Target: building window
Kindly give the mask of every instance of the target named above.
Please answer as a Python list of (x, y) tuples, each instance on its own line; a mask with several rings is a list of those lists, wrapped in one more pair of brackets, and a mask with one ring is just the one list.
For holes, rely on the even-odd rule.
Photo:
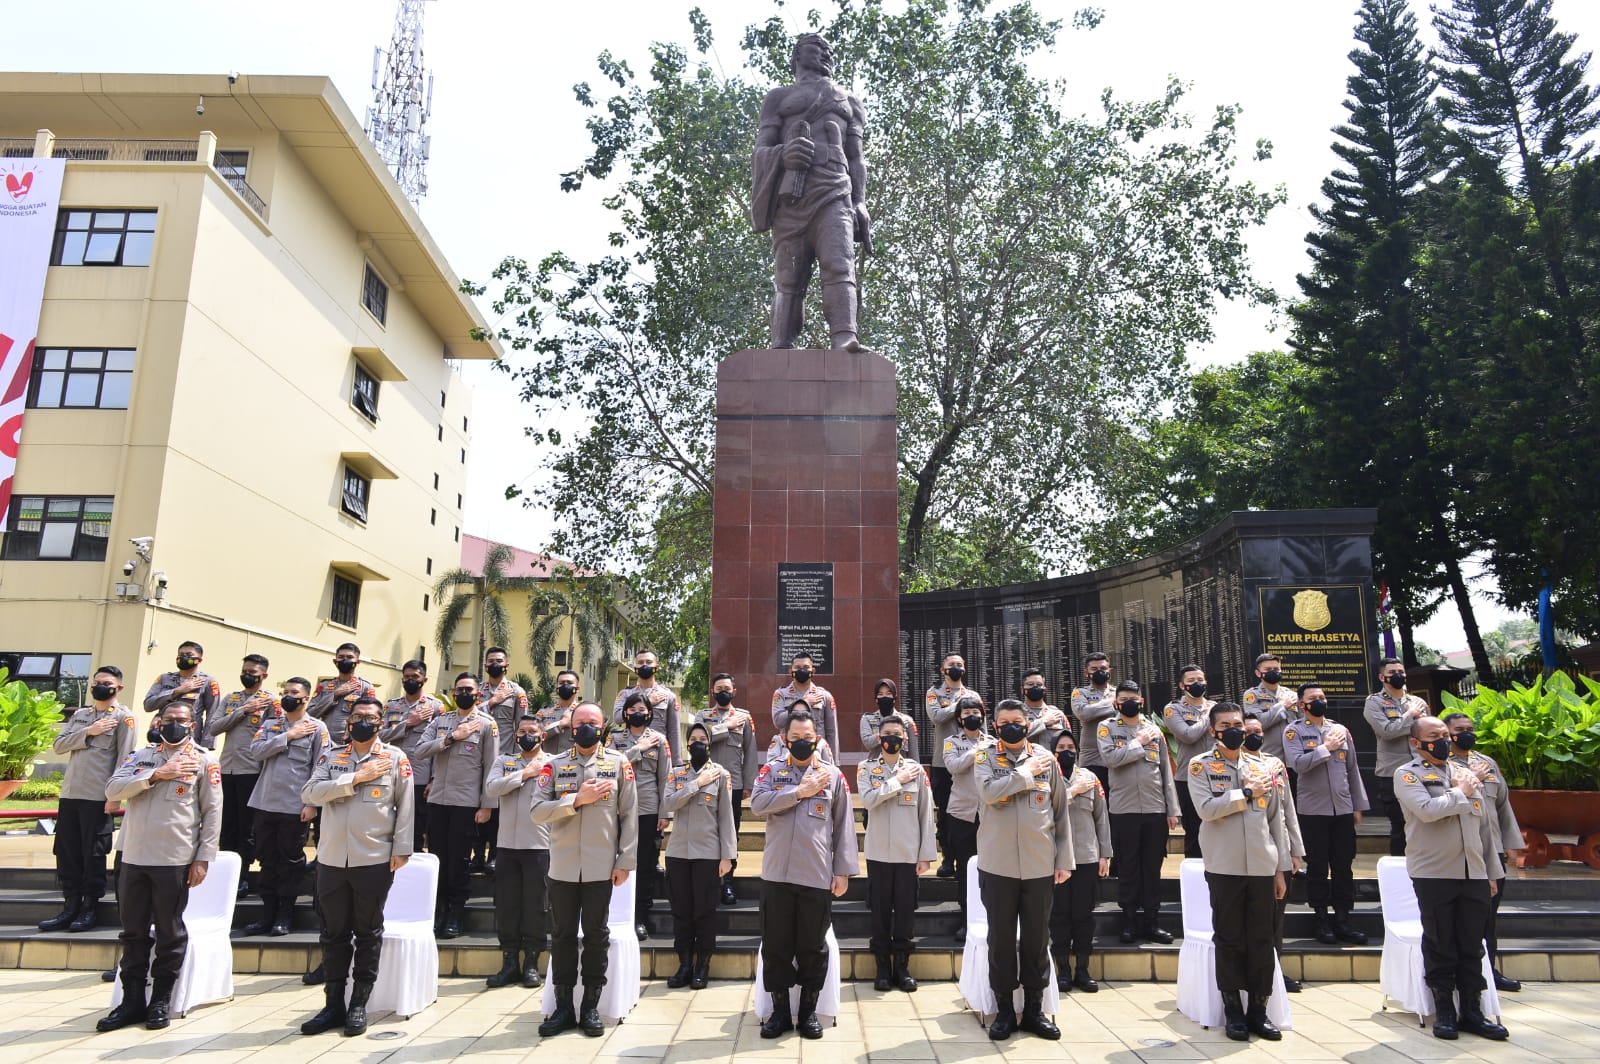
[(34, 357), (27, 404), (31, 408), (128, 409), (135, 352), (131, 349), (79, 348), (36, 348)]
[(354, 372), (351, 397), (351, 405), (371, 422), (376, 423), (378, 419), (377, 410), (378, 406), (379, 380), (364, 367), (359, 361), (354, 364)]
[(356, 581), (335, 573), (333, 580), (333, 590), (330, 617), (331, 621), (349, 628), (356, 628), (358, 619), (361, 584)]
[(438, 441), (442, 442), (443, 434), (443, 430), (442, 423), (439, 423), (437, 430), (437, 437)]
[(424, 612), (428, 612), (430, 607), (430, 597), (428, 593), (424, 594), (423, 608)]
[(460, 451), (460, 460), (461, 464), (465, 464), (466, 453), (464, 447)]
[(389, 287), (369, 262), (365, 266), (361, 297), (362, 304), (381, 325), (386, 322), (386, 312)]
[(51, 265), (80, 266), (149, 266), (152, 255), (157, 212), (153, 210), (62, 210), (58, 215)]
[(442, 390), (440, 394), (440, 402), (441, 408), (445, 407), (446, 403), (446, 392)]
[(436, 508), (430, 508), (430, 526), (436, 526), (437, 516)]
[(460, 530), (458, 526), (454, 530), (454, 538), (455, 542), (460, 543)]
[(566, 651), (559, 650), (554, 652), (554, 663), (557, 668), (564, 668), (568, 666), (568, 656)]
[(111, 497), (64, 496), (60, 497), (18, 496), (13, 498), (1, 557), (6, 560), (52, 560), (103, 561), (106, 557), (113, 502)]
[(370, 491), (370, 481), (347, 465), (344, 469), (344, 474), (341, 503), (342, 512), (364, 523), (368, 520), (368, 507)]
[(463, 429), (462, 427), (463, 434), (467, 434), (468, 430), (468, 418), (464, 415), (462, 421)]
[(433, 488), (437, 491), (440, 486), (440, 475), (436, 472), (433, 476)]
[(432, 559), (430, 557), (426, 559), (425, 572), (426, 575), (432, 575)]
[(0, 667), (8, 671), (8, 681), (21, 681), (34, 690), (42, 693), (55, 692), (63, 706), (74, 707), (90, 704), (87, 691), (91, 665), (91, 655), (86, 653), (24, 652), (0, 652)]
[(242, 195), (247, 187), (246, 176), (248, 166), (249, 150), (218, 150), (214, 155), (213, 166), (229, 185)]
[(458, 493), (457, 496), (457, 507), (458, 511), (462, 509), (463, 505), (463, 498), (462, 494)]

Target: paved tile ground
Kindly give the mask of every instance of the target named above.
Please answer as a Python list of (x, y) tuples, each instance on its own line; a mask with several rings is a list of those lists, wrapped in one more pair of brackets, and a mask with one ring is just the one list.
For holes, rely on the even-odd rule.
[(161, 1033), (134, 1028), (101, 1036), (92, 1027), (104, 1012), (109, 988), (91, 973), (0, 971), (0, 1059), (16, 1062), (158, 1061), (182, 1055), (185, 1062), (275, 1064), (406, 1064), (466, 1057), (554, 1064), (631, 1059), (678, 1061), (937, 1061), (1094, 1061), (1225, 1060), (1238, 1064), (1272, 1061), (1345, 1061), (1364, 1064), (1405, 1061), (1600, 1062), (1600, 1020), (1592, 985), (1544, 983), (1504, 997), (1513, 1041), (1497, 1045), (1466, 1036), (1454, 1044), (1435, 1040), (1406, 1015), (1379, 1011), (1379, 993), (1373, 984), (1348, 983), (1313, 986), (1293, 1000), (1296, 1029), (1277, 1044), (1228, 1042), (1218, 1030), (1203, 1030), (1176, 1014), (1171, 984), (1115, 984), (1094, 996), (1064, 995), (1059, 1020), (1066, 1037), (1057, 1044), (1019, 1036), (999, 1045), (989, 1041), (950, 983), (929, 985), (914, 994), (878, 994), (865, 984), (844, 984), (840, 1021), (820, 1042), (805, 1042), (793, 1034), (771, 1043), (759, 1040), (748, 984), (716, 983), (703, 992), (671, 991), (653, 981), (627, 1022), (592, 1040), (575, 1031), (542, 1042), (537, 1035), (537, 990), (484, 991), (480, 980), (445, 980), (438, 1002), (410, 1021), (379, 1014), (363, 1039), (300, 1036), (297, 1025), (320, 1006), (321, 991), (282, 976), (238, 976), (234, 1002), (199, 1009)]

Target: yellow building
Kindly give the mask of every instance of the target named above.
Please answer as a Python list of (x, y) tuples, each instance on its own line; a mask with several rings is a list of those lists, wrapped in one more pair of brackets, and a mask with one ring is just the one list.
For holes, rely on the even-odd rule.
[(471, 338), (484, 323), (349, 109), (325, 77), (0, 74), (0, 155), (68, 158), (16, 469), (15, 492), (0, 549), (0, 663), (39, 686), (59, 686), (74, 705), (91, 664), (119, 664), (135, 704), (188, 638), (205, 645), (205, 668), (231, 690), (244, 653), (266, 654), (274, 686), (292, 675), (329, 676), (334, 647), (355, 641), (368, 661), (360, 671), (387, 697), (397, 693), (399, 664), (416, 656), (432, 661), (433, 582), (459, 560), (471, 397), (452, 361), (497, 356), (497, 346)]

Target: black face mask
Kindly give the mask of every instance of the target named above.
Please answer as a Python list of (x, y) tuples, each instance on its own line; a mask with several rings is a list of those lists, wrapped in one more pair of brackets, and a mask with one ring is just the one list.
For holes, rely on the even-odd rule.
[(517, 742), (520, 748), (525, 752), (532, 751), (540, 745), (541, 741), (540, 737), (533, 734), (524, 733), (517, 736)]
[(962, 718), (962, 724), (965, 729), (969, 731), (978, 731), (983, 726), (983, 717), (979, 715), (971, 715)]
[(342, 659), (335, 659), (334, 663), (337, 670), (340, 674), (345, 675), (353, 673), (357, 666), (356, 660)]
[(1218, 739), (1225, 748), (1231, 750), (1237, 750), (1243, 745), (1245, 734), (1242, 728), (1235, 726), (1230, 726), (1223, 729), (1218, 735)]
[(576, 687), (572, 684), (568, 683), (559, 685), (556, 689), (557, 696), (564, 701), (569, 700), (576, 694)]
[(800, 668), (793, 671), (793, 677), (796, 683), (804, 683), (809, 682), (813, 674), (811, 669)]
[(454, 703), (459, 709), (469, 709), (475, 705), (477, 700), (475, 692), (456, 692), (453, 697)]
[(1096, 685), (1104, 685), (1109, 682), (1110, 674), (1109, 670), (1099, 669), (1091, 672), (1090, 677), (1092, 682)]
[(402, 686), (404, 690), (407, 694), (414, 695), (422, 691), (425, 685), (423, 680), (417, 679), (402, 679)]
[(1278, 669), (1270, 669), (1262, 672), (1262, 678), (1263, 682), (1271, 684), (1276, 684), (1280, 682), (1282, 677), (1282, 672)]
[(703, 741), (692, 741), (688, 746), (691, 766), (698, 770), (703, 768), (709, 759), (709, 748), (707, 743)]
[(152, 725), (152, 727), (147, 731), (146, 736), (147, 742), (151, 744), (157, 744), (161, 742), (161, 735), (159, 726)]
[(637, 675), (642, 679), (649, 679), (653, 677), (656, 667), (652, 665), (642, 665), (636, 667)]
[(378, 722), (364, 719), (357, 721), (351, 721), (348, 726), (348, 734), (355, 742), (364, 743), (374, 739), (378, 732)]
[(652, 716), (648, 713), (631, 713), (627, 715), (627, 723), (633, 727), (642, 727), (647, 726), (650, 722)]
[(965, 671), (963, 667), (957, 666), (947, 668), (946, 673), (950, 681), (957, 683), (961, 682), (965, 675)]
[(114, 696), (117, 690), (114, 686), (106, 684), (96, 684), (91, 687), (91, 696), (96, 701), (110, 701)]
[(1312, 700), (1306, 704), (1308, 715), (1318, 718), (1322, 718), (1326, 716), (1327, 704), (1326, 700)]
[(1202, 682), (1195, 682), (1186, 686), (1185, 690), (1194, 698), (1200, 698), (1204, 696), (1208, 688), (1206, 683)]
[(1243, 747), (1248, 751), (1255, 752), (1260, 750), (1264, 744), (1264, 735), (1257, 733), (1247, 733), (1244, 738), (1243, 743)]
[(1436, 760), (1442, 762), (1448, 758), (1450, 750), (1450, 739), (1446, 737), (1440, 737), (1433, 740), (1419, 743), (1419, 748)]
[(1064, 777), (1070, 777), (1073, 773), (1075, 769), (1077, 756), (1074, 751), (1060, 751), (1057, 755), (1057, 759)]
[(893, 696), (879, 696), (876, 700), (880, 713), (888, 713), (894, 708), (895, 700)]
[(301, 697), (289, 695), (284, 695), (280, 701), (280, 705), (285, 712), (292, 712), (300, 708), (304, 701)]
[(734, 697), (733, 692), (724, 690), (716, 692), (713, 697), (717, 705), (725, 707), (732, 704)]
[(813, 740), (799, 739), (789, 744), (790, 755), (797, 761), (808, 761), (816, 751), (816, 744)]
[(591, 723), (586, 722), (574, 728), (574, 742), (579, 748), (586, 749), (593, 748), (599, 742), (600, 728)]
[(159, 733), (160, 740), (169, 745), (179, 745), (188, 739), (192, 732), (191, 726), (186, 722), (178, 721), (166, 721), (160, 726)]
[(1046, 689), (1041, 686), (1031, 686), (1026, 689), (1024, 693), (1027, 700), (1034, 702), (1040, 702), (1044, 700), (1046, 696)]
[(485, 671), (489, 676), (497, 678), (503, 676), (507, 670), (507, 666), (499, 663), (486, 664)]
[(256, 687), (260, 681), (259, 677), (249, 674), (240, 674), (240, 680), (241, 686), (246, 689), (250, 689)]
[(1002, 741), (1014, 745), (1023, 741), (1026, 735), (1026, 729), (1023, 724), (1015, 722), (1009, 722), (999, 726), (998, 733)]
[(177, 668), (181, 671), (185, 671), (196, 668), (200, 663), (200, 659), (192, 656), (185, 655), (177, 657), (176, 662)]
[(1118, 712), (1125, 717), (1132, 718), (1140, 714), (1141, 705), (1139, 701), (1135, 699), (1122, 702), (1117, 705)]
[(1456, 747), (1464, 751), (1468, 751), (1474, 748), (1476, 744), (1476, 735), (1474, 731), (1469, 730), (1458, 733), (1454, 736), (1453, 742)]
[(1407, 678), (1405, 672), (1397, 672), (1385, 677), (1385, 682), (1390, 686), (1398, 690), (1405, 687)]
[(884, 736), (879, 740), (884, 751), (890, 754), (898, 754), (902, 747), (904, 739), (899, 736)]

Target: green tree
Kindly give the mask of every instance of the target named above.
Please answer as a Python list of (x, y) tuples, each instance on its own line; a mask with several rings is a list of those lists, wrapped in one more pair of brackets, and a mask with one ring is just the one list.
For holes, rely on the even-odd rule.
[(580, 572), (561, 565), (530, 596), (528, 610), (530, 633), (526, 653), (538, 672), (537, 689), (542, 700), (548, 700), (556, 685), (555, 656), (559, 643), (569, 664), (581, 661), (602, 677), (618, 663), (617, 644), (619, 597), (625, 593), (624, 584), (607, 574)]
[(454, 568), (442, 573), (435, 584), (434, 598), (440, 609), (435, 636), (442, 666), (451, 667), (451, 650), (457, 628), (471, 607), (476, 606), (475, 638), (477, 645), (477, 657), (468, 667), (475, 669), (482, 664), (487, 646), (494, 645), (509, 647), (511, 643), (510, 617), (505, 600), (507, 594), (518, 591), (537, 592), (545, 582), (532, 575), (513, 575), (509, 570), (515, 558), (513, 548), (503, 544), (493, 544), (486, 550), (481, 575), (462, 568)]

